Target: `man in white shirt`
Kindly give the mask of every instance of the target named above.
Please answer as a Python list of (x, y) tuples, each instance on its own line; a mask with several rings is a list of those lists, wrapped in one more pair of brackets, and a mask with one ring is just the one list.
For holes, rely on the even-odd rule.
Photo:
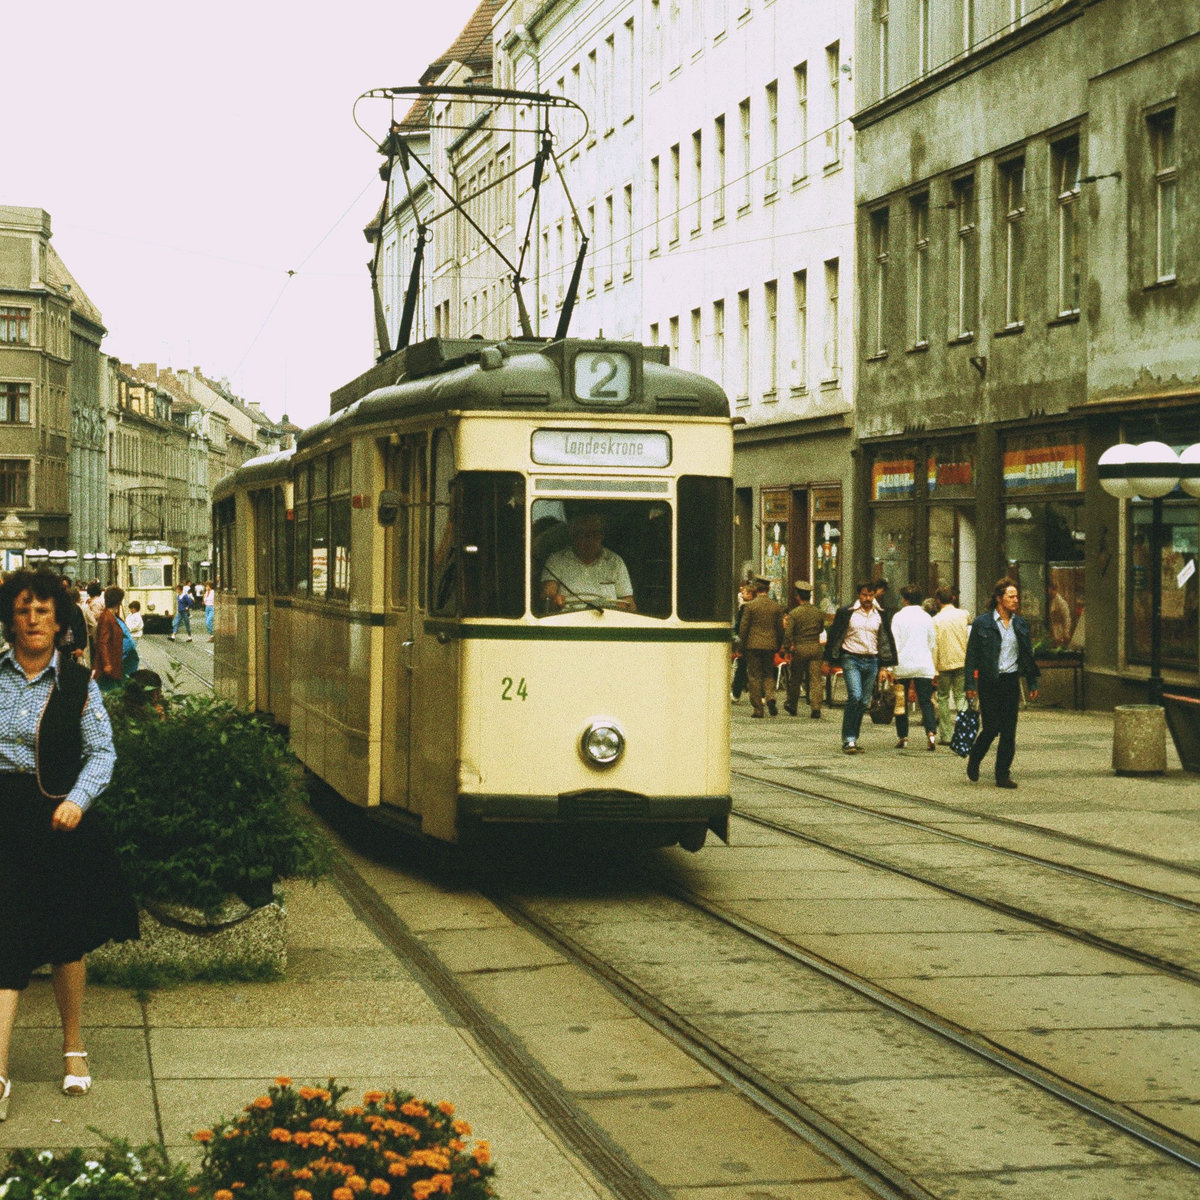
[(558, 611), (575, 600), (586, 605), (605, 605), (636, 612), (632, 584), (627, 567), (621, 557), (603, 546), (604, 530), (603, 519), (598, 515), (574, 516), (567, 525), (572, 545), (553, 553), (547, 558), (541, 575), (542, 593), (548, 613)]
[(935, 666), (937, 674), (938, 717), (937, 726), (938, 742), (949, 745), (952, 734), (951, 704), (955, 715), (965, 704), (964, 685), (964, 668), (970, 621), (969, 612), (957, 606), (959, 596), (953, 588), (941, 587), (935, 594), (940, 608), (933, 618), (936, 645), (935, 654)]

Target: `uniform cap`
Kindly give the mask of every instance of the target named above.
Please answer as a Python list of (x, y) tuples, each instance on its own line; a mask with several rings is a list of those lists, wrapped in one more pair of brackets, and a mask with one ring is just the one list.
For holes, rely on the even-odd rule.
[(811, 581), (799, 579), (794, 582), (794, 589), (798, 591), (804, 591), (813, 592), (813, 585)]

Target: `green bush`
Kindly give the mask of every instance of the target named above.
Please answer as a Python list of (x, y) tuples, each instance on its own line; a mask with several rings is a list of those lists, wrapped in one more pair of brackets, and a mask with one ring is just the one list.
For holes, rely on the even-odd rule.
[(298, 813), (305, 799), (301, 769), (282, 736), (260, 718), (223, 700), (191, 696), (169, 701), (162, 712), (115, 704), (112, 716), (117, 762), (111, 784), (95, 803), (104, 814), (123, 867), (140, 904), (171, 903), (193, 906), (214, 915), (231, 892), (253, 907), (270, 902), (276, 882), (297, 876), (315, 881), (328, 869), (328, 845)]
[(6, 1163), (0, 1170), (0, 1200), (166, 1200), (190, 1200), (195, 1194), (190, 1185), (190, 1175), (184, 1164), (170, 1165), (161, 1147), (152, 1144), (134, 1151), (126, 1141), (112, 1139), (100, 1150), (72, 1149), (58, 1152), (15, 1149), (7, 1152)]

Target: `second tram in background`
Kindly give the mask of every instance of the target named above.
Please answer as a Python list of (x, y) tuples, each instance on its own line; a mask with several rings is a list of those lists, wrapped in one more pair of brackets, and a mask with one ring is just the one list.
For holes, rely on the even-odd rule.
[(134, 541), (116, 555), (116, 579), (125, 591), (124, 606), (127, 610), (132, 601), (139, 601), (147, 633), (168, 633), (175, 612), (176, 586), (179, 582), (179, 555), (174, 548), (161, 543)]
[(275, 716), (302, 762), (349, 802), (386, 813), (426, 836), (450, 842), (472, 840), (499, 826), (554, 826), (591, 842), (702, 845), (709, 829), (726, 839), (730, 812), (728, 682), (731, 601), (732, 439), (728, 401), (716, 383), (667, 365), (665, 350), (624, 342), (515, 340), (497, 343), (436, 340), (409, 347), (334, 395), (334, 413), (298, 438), (296, 449), (251, 461), (223, 481), (215, 492), (214, 531), (218, 578), (214, 678), (218, 693)]

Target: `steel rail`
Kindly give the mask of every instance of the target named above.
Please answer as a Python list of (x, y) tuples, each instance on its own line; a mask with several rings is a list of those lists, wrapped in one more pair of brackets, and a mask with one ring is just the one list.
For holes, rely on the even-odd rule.
[[(737, 1091), (811, 1147), (834, 1162), (883, 1200), (934, 1200), (933, 1194), (839, 1125), (721, 1045), (571, 937), (511, 897), (484, 890), (482, 894), (514, 922), (526, 928), (586, 970), (641, 1019), (685, 1053)], [(692, 899), (680, 896), (688, 905)]]
[[(947, 831), (942, 827), (895, 814), (881, 812), (869, 806), (794, 785), (784, 783), (747, 771), (734, 769), (731, 773), (735, 776), (907, 827), (931, 833), (946, 839), (986, 849), (1066, 874), (1085, 879), (1153, 901), (1200, 914), (1200, 903), (1114, 878), (1088, 869), (1040, 857), (1027, 852)], [(993, 814), (985, 814), (872, 784), (830, 776), (848, 787), (905, 799), (908, 803), (938, 808), (945, 812), (973, 817), (984, 823), (999, 824), (1083, 848), (1101, 851), (1132, 862), (1176, 871), (1183, 875), (1200, 877), (1200, 869), (1188, 867), (1136, 851), (1115, 848), (1092, 840)]]

